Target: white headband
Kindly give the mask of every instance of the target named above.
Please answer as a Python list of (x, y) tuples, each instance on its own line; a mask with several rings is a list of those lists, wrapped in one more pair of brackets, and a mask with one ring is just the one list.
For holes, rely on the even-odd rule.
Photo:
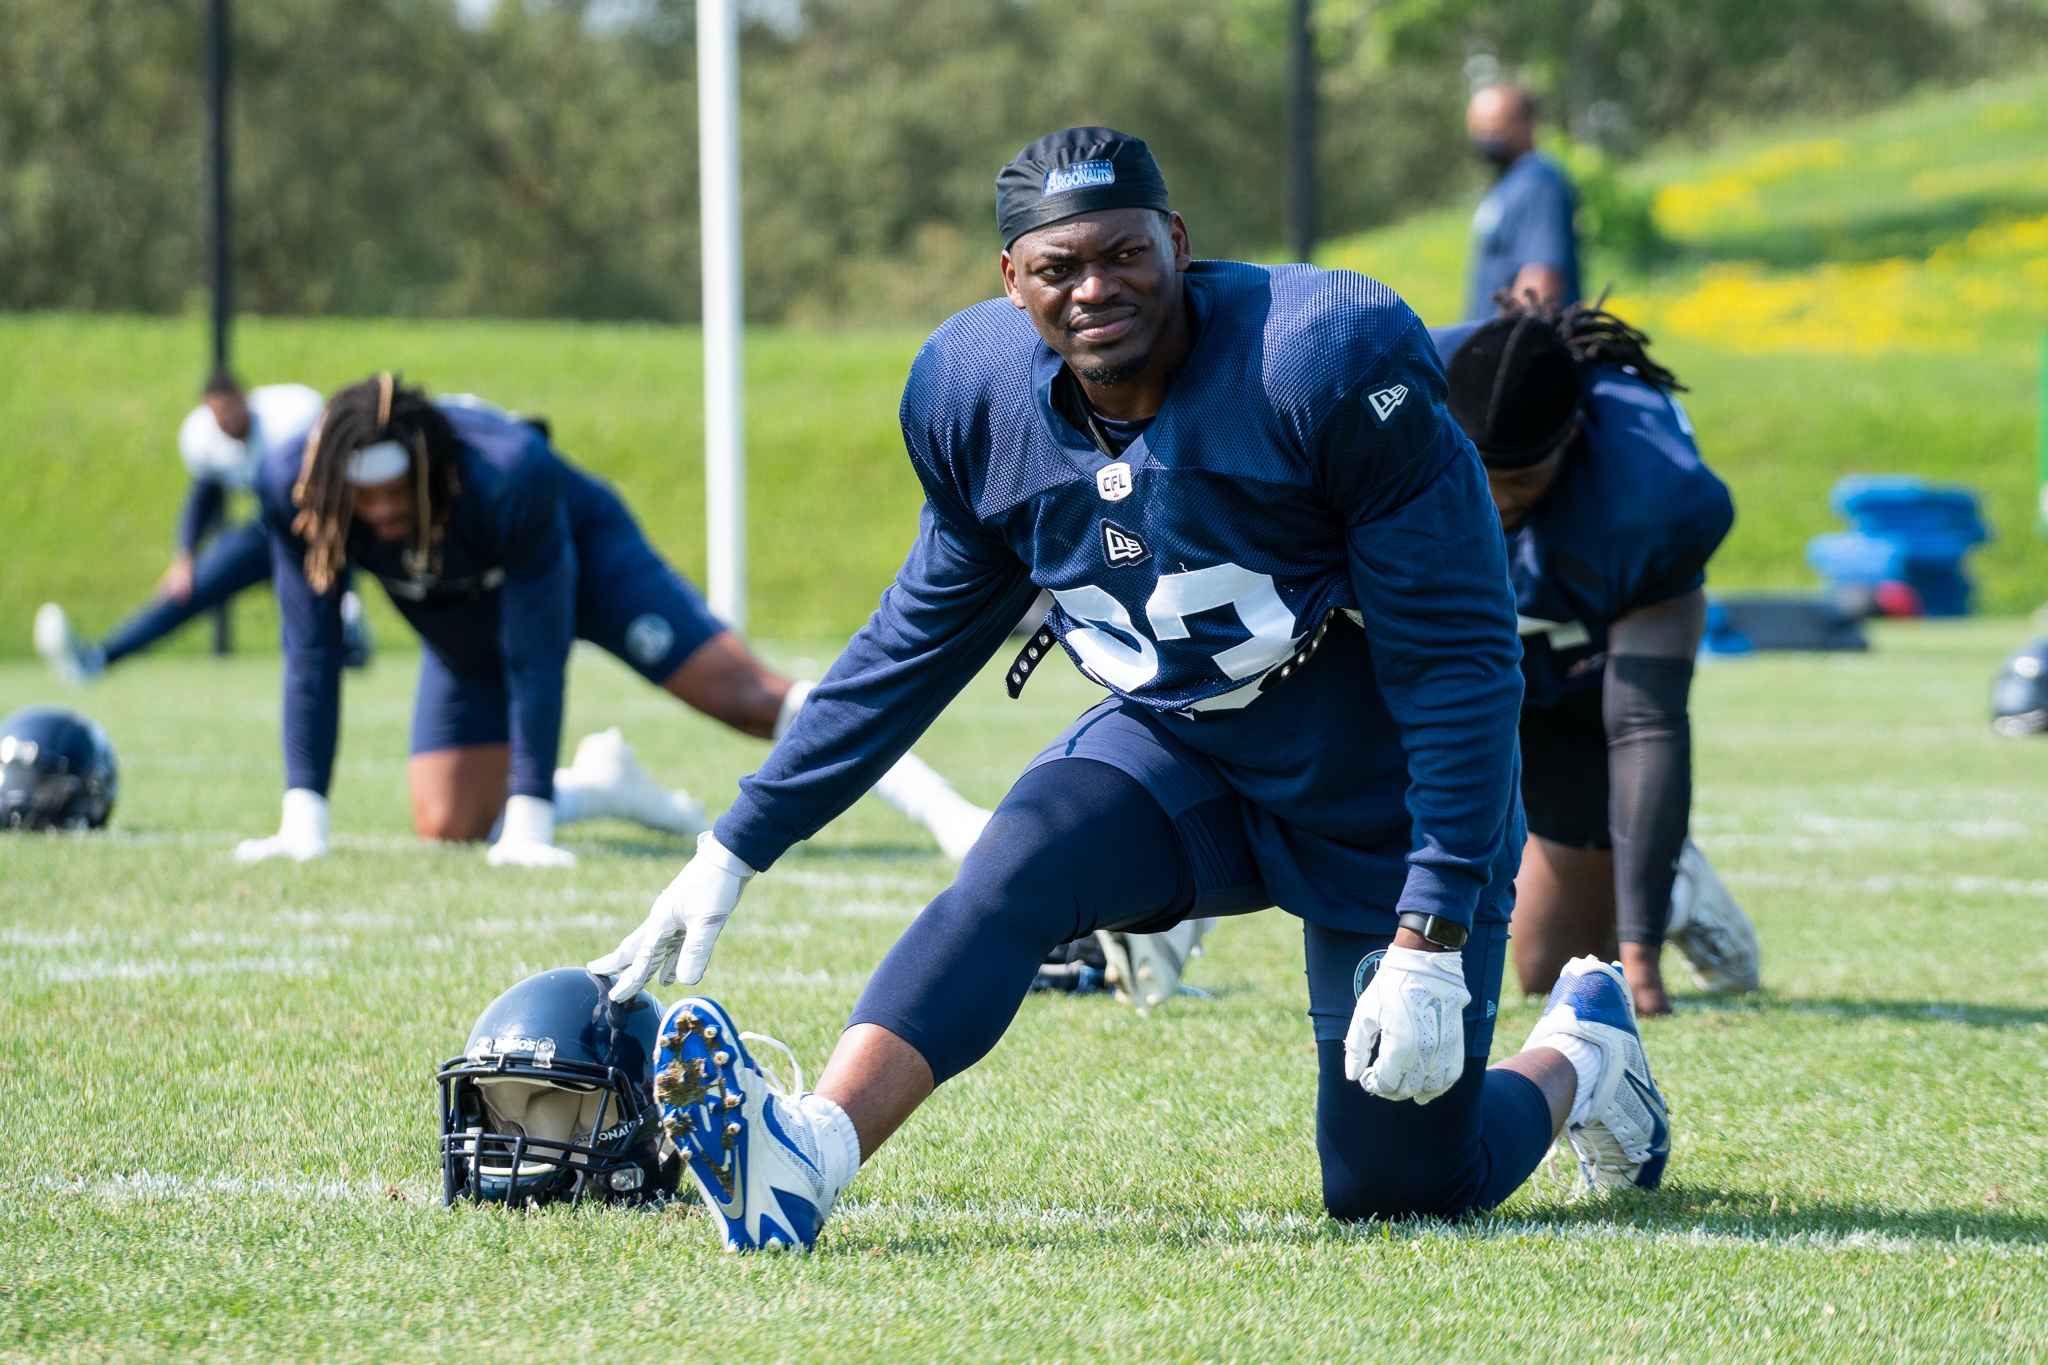
[(346, 476), (349, 483), (359, 485), (372, 485), (388, 482), (406, 473), (410, 466), (410, 455), (405, 446), (394, 440), (386, 440), (358, 450), (348, 457)]

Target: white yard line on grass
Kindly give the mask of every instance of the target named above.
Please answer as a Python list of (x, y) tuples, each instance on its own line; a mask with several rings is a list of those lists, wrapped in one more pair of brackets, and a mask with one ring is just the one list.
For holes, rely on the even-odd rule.
[(1946, 878), (1912, 874), (1892, 874), (1862, 877), (1843, 876), (1826, 872), (1806, 873), (1776, 873), (1735, 869), (1718, 869), (1723, 880), (1733, 884), (1759, 887), (1837, 890), (1879, 894), (1901, 891), (1935, 891), (1956, 894), (1995, 895), (2048, 898), (2048, 880), (2028, 880), (1974, 876)]
[[(1099, 1206), (1058, 1206), (1019, 1201), (994, 1204), (951, 1204), (919, 1199), (891, 1203), (843, 1202), (833, 1228), (846, 1243), (907, 1234), (957, 1233), (970, 1241), (994, 1228), (1027, 1232), (1151, 1232), (1178, 1242), (1205, 1242), (1224, 1247), (1249, 1239), (1303, 1243), (1329, 1236), (1358, 1241), (1523, 1242), (1620, 1243), (1691, 1250), (1748, 1249), (1873, 1252), (1892, 1255), (1956, 1250), (2004, 1256), (2038, 1258), (2048, 1243), (2039, 1237), (1998, 1238), (1954, 1233), (1903, 1234), (1871, 1227), (1845, 1230), (1775, 1229), (1754, 1224), (1647, 1227), (1623, 1222), (1481, 1219), (1457, 1223), (1432, 1220), (1340, 1227), (1316, 1216), (1246, 1211), (1233, 1216), (1184, 1219), (1173, 1215)], [(302, 1176), (191, 1175), (145, 1171), (98, 1177), (39, 1177), (34, 1184), (42, 1192), (111, 1202), (241, 1200), (257, 1195), (320, 1202), (435, 1201), (440, 1188), (423, 1182)]]
[(51, 1193), (91, 1197), (112, 1202), (183, 1200), (222, 1198), (243, 1199), (257, 1194), (290, 1199), (332, 1201), (411, 1199), (416, 1200), (438, 1199), (439, 1188), (419, 1183), (400, 1183), (373, 1177), (367, 1180), (350, 1180), (338, 1177), (277, 1176), (193, 1176), (139, 1172), (92, 1178), (41, 1177), (38, 1188)]
[(1249, 1211), (1226, 1217), (1179, 1218), (1168, 1209), (1155, 1212), (1113, 1207), (1053, 1206), (1024, 1202), (960, 1205), (922, 1199), (898, 1203), (841, 1202), (839, 1217), (846, 1220), (845, 1236), (884, 1235), (889, 1226), (907, 1223), (916, 1233), (958, 1231), (965, 1239), (994, 1227), (1033, 1233), (1069, 1229), (1151, 1231), (1164, 1237), (1226, 1243), (1246, 1237), (1306, 1241), (1328, 1234), (1358, 1240), (1493, 1242), (1530, 1240), (1636, 1243), (1690, 1248), (1753, 1247), (1800, 1250), (1865, 1250), (1892, 1254), (1958, 1248), (2016, 1254), (2048, 1252), (2048, 1239), (2037, 1237), (1998, 1238), (1954, 1233), (1904, 1234), (1877, 1228), (1779, 1230), (1749, 1221), (1728, 1225), (1650, 1226), (1593, 1220), (1491, 1219), (1451, 1222), (1429, 1219), (1341, 1226), (1313, 1216)]
[(332, 964), (326, 959), (283, 957), (238, 957), (220, 960), (102, 959), (85, 962), (42, 964), (35, 973), (39, 980), (50, 983), (137, 981), (174, 977), (197, 978), (227, 975), (263, 975), (324, 977), (332, 974)]

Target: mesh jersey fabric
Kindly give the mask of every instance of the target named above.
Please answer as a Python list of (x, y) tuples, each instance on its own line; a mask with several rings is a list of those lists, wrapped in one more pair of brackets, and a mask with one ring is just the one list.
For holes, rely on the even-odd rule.
[[(1513, 868), (1515, 721), (1521, 695), (1503, 543), (1475, 454), (1445, 413), (1442, 370), (1420, 321), (1384, 285), (1344, 272), (1199, 261), (1184, 276), (1196, 335), (1157, 418), (1112, 461), (1057, 411), (1052, 388), (1063, 362), (1005, 300), (958, 313), (928, 340), (913, 367), (900, 412), (907, 450), (927, 495), (917, 541), (875, 615), (812, 694), (793, 729), (718, 824), (719, 840), (760, 869), (852, 803), (992, 655), (1039, 587), (1056, 596), (1048, 622), (1080, 667), (1124, 699), (1173, 725), (1178, 742), (1207, 755), (1259, 816), (1258, 847), (1333, 885), (1360, 851), (1392, 861), (1397, 878), (1314, 911), (1340, 928), (1416, 908), (1465, 922), (1503, 896)], [(1345, 660), (1262, 692), (1260, 679), (1334, 611), (1361, 621)]]
[[(1734, 506), (1727, 488), (1700, 456), (1689, 419), (1676, 397), (1617, 366), (1597, 364), (1586, 371), (1582, 435), (1568, 450), (1557, 480), (1509, 540), (1510, 572), (1525, 635), (1526, 705), (1553, 706), (1568, 692), (1601, 685), (1610, 624), (1630, 611), (1691, 592), (1705, 584), (1705, 565), (1733, 526)], [(1435, 347), (1446, 358), (1473, 332), (1471, 323), (1431, 330)]]

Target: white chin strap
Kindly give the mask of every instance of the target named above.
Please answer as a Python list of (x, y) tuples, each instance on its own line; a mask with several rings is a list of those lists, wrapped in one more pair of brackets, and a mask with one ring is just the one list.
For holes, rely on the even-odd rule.
[(373, 485), (389, 482), (402, 476), (410, 468), (410, 455), (405, 446), (394, 440), (386, 440), (358, 450), (349, 456), (346, 473), (347, 482), (357, 485)]

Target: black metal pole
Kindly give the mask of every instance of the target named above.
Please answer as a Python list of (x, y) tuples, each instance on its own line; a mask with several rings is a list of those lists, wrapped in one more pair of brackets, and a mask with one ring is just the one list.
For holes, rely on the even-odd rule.
[(1289, 229), (1294, 260), (1309, 261), (1316, 239), (1315, 170), (1315, 127), (1316, 93), (1311, 14), (1312, 0), (1291, 0), (1288, 71), (1290, 100), (1288, 178)]
[[(229, 365), (232, 300), (227, 111), (230, 64), (228, 0), (210, 0), (208, 40), (208, 143), (210, 282), (212, 301), (212, 369), (219, 370)], [(213, 652), (219, 656), (232, 652), (231, 622), (225, 602), (212, 611)]]
[(210, 0), (208, 44), (208, 163), (210, 212), (210, 284), (212, 295), (212, 362), (215, 367), (225, 366), (229, 359), (232, 310), (227, 109), (230, 68), (228, 0)]

